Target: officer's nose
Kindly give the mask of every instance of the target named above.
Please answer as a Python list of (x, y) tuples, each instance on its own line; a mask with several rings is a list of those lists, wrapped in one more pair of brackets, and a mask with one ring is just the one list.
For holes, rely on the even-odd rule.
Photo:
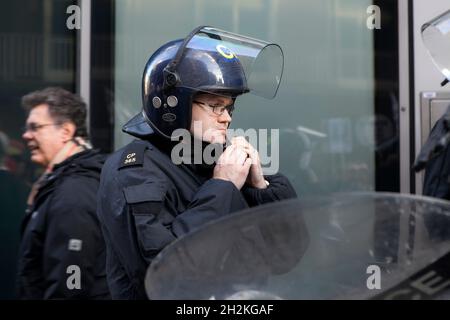
[(223, 113), (219, 116), (218, 121), (221, 122), (226, 122), (230, 123), (232, 119), (231, 115), (229, 114), (228, 110), (225, 109)]

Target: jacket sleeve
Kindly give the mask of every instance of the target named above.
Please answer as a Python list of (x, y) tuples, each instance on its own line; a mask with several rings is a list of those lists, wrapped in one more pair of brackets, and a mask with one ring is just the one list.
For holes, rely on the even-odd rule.
[(96, 200), (96, 184), (75, 184), (63, 183), (54, 195), (50, 204), (44, 248), (44, 270), (46, 285), (44, 299), (79, 299), (85, 297), (89, 292), (94, 279), (94, 263), (99, 253), (97, 248), (102, 239), (101, 231), (95, 214)]
[(449, 163), (450, 155), (450, 148), (448, 145), (443, 153), (432, 159), (431, 159), (426, 167), (423, 190), (423, 195), (434, 197), (442, 199), (450, 200), (450, 185), (449, 181), (450, 175), (450, 167)]
[(280, 174), (265, 176), (265, 178), (269, 183), (266, 189), (259, 189), (247, 186), (242, 189), (242, 191), (248, 203), (251, 207), (277, 201), (285, 200), (286, 199), (297, 198), (297, 194), (289, 181), (284, 175)]
[(208, 222), (213, 221), (230, 213), (238, 211), (247, 208), (248, 206), (240, 191), (235, 186), (232, 182), (218, 179), (210, 179), (202, 185), (189, 205), (188, 210), (177, 216), (173, 225), (173, 232), (178, 236), (185, 234), (199, 227)]
[(170, 193), (164, 189), (164, 183), (149, 183), (124, 188), (124, 193), (128, 209), (133, 217), (136, 229), (137, 239), (141, 255), (144, 259), (148, 263), (166, 246), (177, 238), (194, 230), (207, 223), (215, 220), (228, 214), (248, 207), (241, 193), (231, 182), (217, 179), (210, 179), (200, 187), (185, 211), (178, 213), (175, 207), (175, 201), (170, 198)]

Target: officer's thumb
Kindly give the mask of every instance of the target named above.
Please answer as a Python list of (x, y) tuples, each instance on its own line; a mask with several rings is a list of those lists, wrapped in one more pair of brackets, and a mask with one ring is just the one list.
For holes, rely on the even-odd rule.
[(243, 167), (244, 165), (244, 167), (246, 170), (247, 172), (250, 168), (252, 163), (252, 160), (249, 156), (245, 161)]

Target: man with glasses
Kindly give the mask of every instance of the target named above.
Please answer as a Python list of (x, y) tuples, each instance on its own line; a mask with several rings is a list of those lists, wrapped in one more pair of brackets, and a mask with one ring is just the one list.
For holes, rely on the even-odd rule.
[(28, 208), (22, 224), (18, 279), (18, 294), (20, 299), (100, 299), (110, 297), (105, 276), (105, 246), (96, 212), (96, 197), (101, 170), (105, 157), (97, 150), (93, 150), (88, 140), (86, 124), (86, 105), (80, 97), (61, 88), (48, 88), (28, 94), (22, 98), (22, 103), (28, 114), (23, 135), (31, 154), (31, 160), (45, 170), (33, 187), (27, 202)]
[[(209, 38), (196, 35), (194, 31), (187, 39), (170, 42), (158, 49), (149, 59), (143, 73), (143, 110), (123, 126), (123, 131), (138, 138), (112, 155), (103, 167), (98, 198), (98, 215), (101, 222), (107, 248), (107, 275), (112, 297), (118, 299), (145, 299), (144, 279), (147, 268), (161, 250), (176, 239), (210, 222), (251, 206), (296, 197), (296, 193), (286, 178), (280, 174), (264, 177), (258, 153), (243, 137), (234, 138), (227, 147), (227, 130), (230, 124), (236, 98), (249, 90), (240, 60), (228, 50), (224, 44), (217, 42), (218, 37)], [(212, 146), (219, 147), (215, 163), (207, 163), (202, 156), (205, 150)], [(183, 163), (174, 160), (174, 151), (182, 143)]]

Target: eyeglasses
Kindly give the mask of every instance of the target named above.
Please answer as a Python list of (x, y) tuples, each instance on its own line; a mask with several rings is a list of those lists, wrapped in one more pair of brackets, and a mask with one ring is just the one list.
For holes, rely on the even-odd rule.
[(212, 110), (215, 115), (220, 116), (224, 114), (225, 110), (226, 110), (231, 117), (234, 110), (234, 103), (227, 106), (216, 106), (208, 104), (207, 103), (195, 100), (193, 102), (200, 105), (201, 106), (205, 106), (209, 107), (208, 109)]
[(23, 132), (25, 133), (29, 131), (34, 133), (38, 131), (40, 129), (47, 126), (60, 125), (57, 123), (45, 124), (27, 123), (23, 128)]

